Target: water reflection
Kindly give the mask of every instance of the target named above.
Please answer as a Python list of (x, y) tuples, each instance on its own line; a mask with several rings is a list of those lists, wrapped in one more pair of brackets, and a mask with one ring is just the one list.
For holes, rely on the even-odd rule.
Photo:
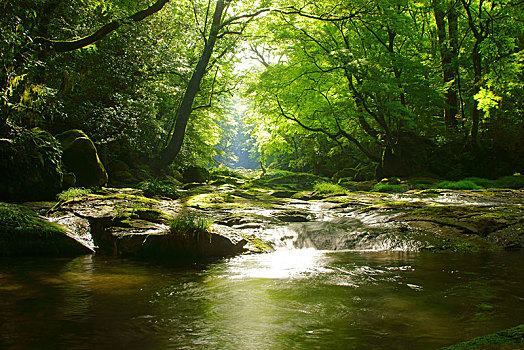
[(399, 348), (433, 349), (473, 337), (513, 326), (524, 321), (524, 255), (520, 253), (482, 254), (445, 254), (394, 252), (335, 252), (306, 250), (277, 251), (266, 255), (241, 256), (202, 266), (174, 267), (89, 256), (71, 260), (0, 259), (0, 348), (13, 349), (25, 348), (82, 349), (102, 348), (151, 349), (273, 349), (292, 348), (395, 349)]
[(312, 274), (326, 272), (324, 267), (327, 262), (327, 257), (323, 252), (313, 249), (297, 249), (289, 250), (281, 249), (268, 254), (260, 255), (250, 255), (237, 257), (230, 260), (227, 265), (227, 276), (231, 278), (272, 278), (276, 279), (305, 278)]

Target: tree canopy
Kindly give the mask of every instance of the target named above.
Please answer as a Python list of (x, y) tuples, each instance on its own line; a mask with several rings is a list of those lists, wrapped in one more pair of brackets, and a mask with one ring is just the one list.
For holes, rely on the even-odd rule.
[(140, 160), (159, 170), (173, 163), (181, 167), (196, 164), (262, 165), (332, 176), (343, 169), (352, 169), (355, 179), (395, 176), (433, 176), (453, 178), (476, 175), (494, 177), (524, 171), (524, 88), (522, 67), (524, 63), (524, 7), (520, 0), (426, 0), (413, 2), (402, 0), (257, 1), (248, 3), (231, 0), (134, 1), (126, 0), (24, 0), (1, 2), (0, 56), (1, 134), (8, 139), (15, 128), (38, 127), (55, 134), (71, 129), (82, 129), (94, 140), (105, 163), (118, 159), (130, 163)]

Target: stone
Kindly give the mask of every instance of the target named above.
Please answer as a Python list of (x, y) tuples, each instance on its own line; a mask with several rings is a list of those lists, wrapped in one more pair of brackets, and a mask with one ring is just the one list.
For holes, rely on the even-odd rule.
[(76, 178), (76, 186), (83, 186), (87, 187), (94, 186), (103, 186), (107, 183), (108, 177), (104, 167), (98, 156), (96, 148), (94, 144), (84, 132), (80, 130), (70, 130), (56, 136), (62, 145), (63, 151), (62, 157), (64, 165), (67, 169), (75, 174)]
[(66, 189), (72, 187), (74, 187), (76, 183), (76, 178), (75, 174), (71, 172), (68, 172), (63, 174), (63, 188)]
[(69, 230), (63, 226), (39, 216), (29, 208), (24, 206), (0, 202), (0, 256), (48, 256), (61, 257), (74, 256), (93, 253), (92, 247)]
[(184, 184), (185, 183), (203, 183), (209, 181), (210, 177), (210, 174), (208, 170), (202, 167), (199, 167), (193, 166), (184, 170), (183, 175)]

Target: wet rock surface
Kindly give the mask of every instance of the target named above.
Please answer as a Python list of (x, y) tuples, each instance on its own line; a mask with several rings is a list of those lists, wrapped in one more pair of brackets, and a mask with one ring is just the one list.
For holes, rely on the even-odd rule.
[(400, 194), (368, 192), (350, 192), (346, 195), (320, 195), (311, 190), (299, 192), (283, 191), (286, 195), (273, 195), (277, 192), (272, 188), (246, 188), (242, 190), (233, 187), (218, 188), (206, 187), (197, 192), (186, 194), (186, 204), (193, 208), (206, 211), (222, 224), (237, 230), (246, 235), (254, 235), (275, 247), (324, 249), (329, 250), (402, 250), (410, 251), (427, 250), (473, 251), (524, 248), (523, 223), (524, 211), (522, 205), (524, 201), (524, 192), (520, 190), (498, 190), (460, 191), (446, 190), (410, 191)]
[[(69, 235), (89, 249), (106, 254), (142, 257), (195, 258), (223, 256), (245, 252), (263, 252), (280, 248), (313, 248), (323, 250), (398, 250), (409, 251), (430, 250), (475, 251), (486, 250), (519, 249), (524, 248), (524, 190), (500, 190), (454, 191), (450, 190), (410, 191), (400, 194), (369, 192), (348, 192), (344, 195), (317, 194), (312, 188), (304, 190), (286, 190), (243, 180), (243, 185), (207, 183), (181, 192), (181, 197), (177, 200), (161, 197), (147, 198), (137, 189), (104, 189), (100, 194), (88, 195), (61, 203), (50, 209), (31, 208), (41, 213), (47, 212), (49, 219), (66, 228)], [(210, 233), (199, 235), (176, 234), (169, 226), (170, 219), (186, 211), (213, 223)], [(287, 195), (273, 196), (281, 190)]]
[(98, 194), (85, 196), (62, 203), (52, 210), (51, 218), (82, 239), (98, 253), (115, 255), (178, 260), (183, 259), (194, 259), (225, 256), (241, 252), (245, 243), (241, 236), (217, 227), (208, 232), (196, 235), (181, 233), (172, 230), (169, 225), (169, 220), (183, 209), (176, 201), (165, 198), (154, 199), (141, 196), (139, 191), (131, 189), (107, 189), (104, 194)]

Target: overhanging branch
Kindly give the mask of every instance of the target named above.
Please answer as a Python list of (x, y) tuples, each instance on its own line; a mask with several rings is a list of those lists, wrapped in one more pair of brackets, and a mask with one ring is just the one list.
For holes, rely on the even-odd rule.
[(138, 12), (126, 18), (113, 21), (105, 25), (94, 33), (86, 37), (70, 41), (57, 41), (39, 37), (35, 38), (34, 43), (41, 45), (44, 49), (51, 50), (55, 52), (66, 52), (75, 50), (92, 44), (100, 40), (118, 28), (123, 24), (129, 22), (138, 22), (159, 11), (160, 11), (169, 0), (158, 0), (158, 1), (146, 9)]

